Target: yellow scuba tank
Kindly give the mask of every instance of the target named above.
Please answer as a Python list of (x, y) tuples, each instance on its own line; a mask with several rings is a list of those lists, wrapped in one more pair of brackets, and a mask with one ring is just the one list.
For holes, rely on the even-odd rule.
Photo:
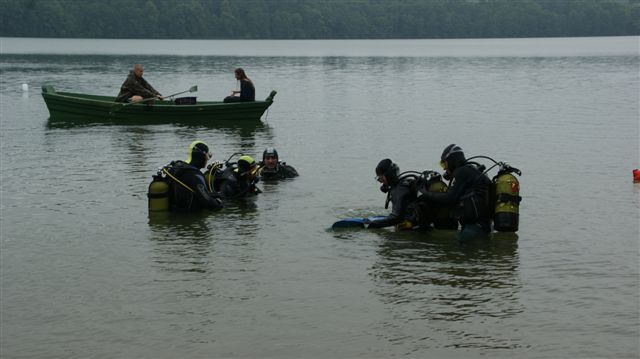
[(149, 211), (165, 211), (169, 210), (169, 192), (170, 186), (166, 179), (162, 177), (163, 176), (159, 173), (154, 175), (151, 183), (150, 183), (147, 196), (148, 196)]
[(520, 185), (518, 180), (513, 174), (521, 175), (521, 171), (508, 165), (503, 164), (497, 174), (492, 181), (494, 185), (495, 194), (493, 197), (495, 202), (494, 225), (494, 230), (502, 232), (517, 232), (519, 224), (519, 205), (522, 199), (519, 194), (520, 190)]

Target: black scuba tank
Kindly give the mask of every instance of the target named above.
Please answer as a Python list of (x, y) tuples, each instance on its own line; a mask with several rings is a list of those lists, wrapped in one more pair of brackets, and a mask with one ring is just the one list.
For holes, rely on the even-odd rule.
[(494, 192), (492, 198), (494, 202), (494, 230), (502, 232), (517, 232), (519, 224), (519, 205), (522, 198), (519, 194), (520, 190), (520, 185), (518, 180), (513, 174), (521, 175), (521, 171), (508, 165), (504, 164), (500, 168), (496, 176), (492, 179)]
[[(433, 217), (433, 224), (435, 229), (458, 229), (458, 224), (457, 219), (451, 218), (448, 207), (446, 206), (434, 204), (430, 204)], [(433, 172), (427, 181), (426, 186), (426, 190), (429, 192), (439, 192), (443, 193), (448, 191), (448, 187), (444, 181), (442, 175), (436, 172)]]
[(150, 183), (147, 196), (148, 196), (148, 201), (149, 211), (164, 211), (169, 210), (169, 192), (170, 186), (166, 179), (158, 172), (153, 178), (152, 182)]

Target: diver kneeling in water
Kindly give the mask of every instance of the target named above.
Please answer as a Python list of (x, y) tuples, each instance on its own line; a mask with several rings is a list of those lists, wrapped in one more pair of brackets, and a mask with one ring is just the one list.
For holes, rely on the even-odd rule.
[(446, 192), (425, 192), (419, 197), (419, 201), (424, 201), (428, 204), (433, 203), (447, 205), (450, 209), (450, 215), (457, 219), (462, 227), (459, 237), (462, 241), (484, 236), (491, 231), (491, 224), (489, 202), (489, 190), (492, 184), (490, 180), (484, 172), (484, 168), (475, 163), (467, 161), (462, 149), (453, 143), (445, 148), (441, 156), (440, 164), (445, 171), (444, 178), (451, 181)]
[(262, 161), (260, 164), (260, 175), (262, 179), (267, 180), (286, 179), (296, 177), (299, 175), (295, 168), (283, 162), (279, 161), (278, 151), (272, 147), (270, 147), (264, 150)]
[(199, 141), (194, 141), (190, 144), (188, 158), (184, 161), (173, 161), (167, 168), (165, 173), (169, 179), (170, 183), (170, 209), (181, 212), (190, 212), (199, 210), (205, 208), (212, 210), (222, 209), (223, 205), (217, 194), (207, 188), (205, 178), (200, 169), (205, 167), (207, 163), (212, 156), (207, 145), (203, 142)]
[(390, 201), (392, 204), (392, 210), (390, 214), (384, 218), (371, 221), (365, 220), (364, 224), (369, 228), (379, 228), (397, 225), (401, 228), (408, 229), (412, 228), (416, 221), (415, 214), (415, 203), (417, 195), (417, 191), (413, 183), (413, 179), (400, 178), (400, 171), (398, 166), (389, 159), (382, 159), (375, 169), (376, 176), (375, 179), (383, 185), (380, 188), (383, 193), (387, 193), (387, 200), (384, 207), (387, 208)]

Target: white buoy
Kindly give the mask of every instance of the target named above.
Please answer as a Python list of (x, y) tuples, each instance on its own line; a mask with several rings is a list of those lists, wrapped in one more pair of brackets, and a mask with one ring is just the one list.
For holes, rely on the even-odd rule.
[(29, 91), (29, 87), (28, 84), (24, 83), (22, 85), (22, 89), (24, 92), (28, 92)]

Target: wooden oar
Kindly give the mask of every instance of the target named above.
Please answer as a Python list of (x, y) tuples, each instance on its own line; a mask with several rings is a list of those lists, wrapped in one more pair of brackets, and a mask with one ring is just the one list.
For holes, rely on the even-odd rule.
[(198, 89), (197, 85), (194, 85), (188, 90), (173, 94), (165, 97), (166, 98), (171, 98), (177, 95), (189, 92), (189, 93), (198, 91)]
[(348, 218), (340, 220), (336, 222), (332, 225), (332, 229), (353, 228), (364, 228), (366, 220), (372, 221), (380, 219), (385, 218), (384, 216), (373, 216), (366, 218)]

